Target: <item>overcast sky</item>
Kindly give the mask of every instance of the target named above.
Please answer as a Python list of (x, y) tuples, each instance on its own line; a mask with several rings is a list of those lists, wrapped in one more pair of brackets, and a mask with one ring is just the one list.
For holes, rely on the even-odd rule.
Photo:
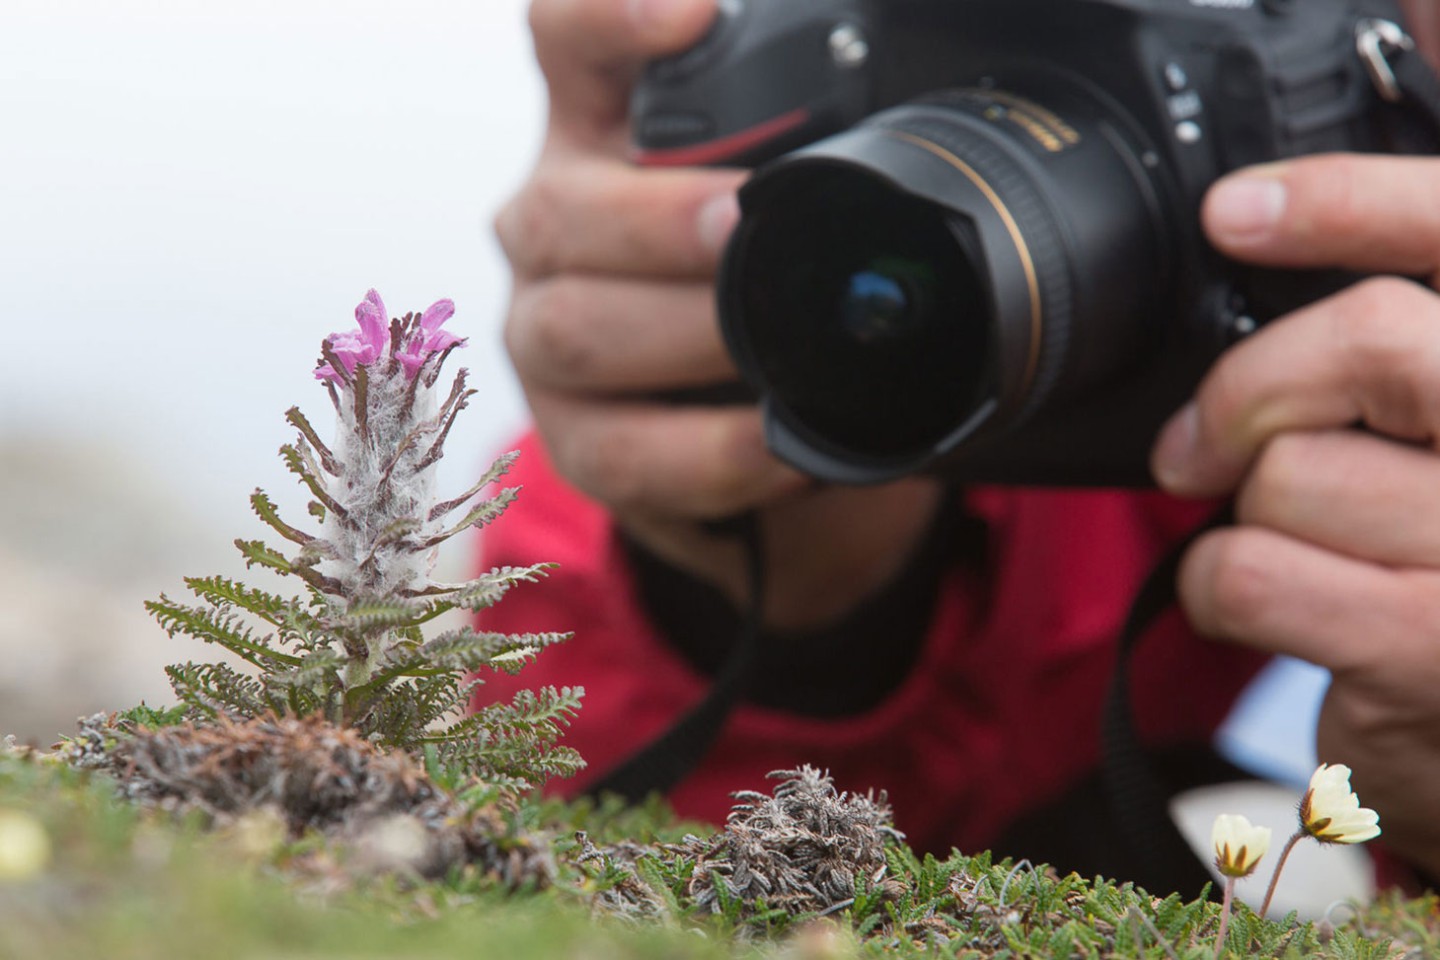
[(323, 335), (352, 325), (353, 305), (374, 285), (396, 314), (450, 296), (459, 310), (451, 326), (472, 342), (459, 356), (484, 394), (457, 427), (445, 468), (451, 481), (502, 444), (523, 420), (522, 406), (497, 341), (508, 279), (489, 227), (494, 211), (523, 176), (538, 147), (544, 92), (530, 56), (523, 0), (330, 0), (249, 0), (239, 3), (186, 0), (6, 0), (0, 7), (0, 295), (0, 438), (39, 433), (69, 442), (143, 454), (186, 483), (198, 507), (243, 514), (250, 489), (293, 487), (274, 453), (290, 436), (281, 414), (296, 402), (324, 422), (329, 404), (309, 373)]

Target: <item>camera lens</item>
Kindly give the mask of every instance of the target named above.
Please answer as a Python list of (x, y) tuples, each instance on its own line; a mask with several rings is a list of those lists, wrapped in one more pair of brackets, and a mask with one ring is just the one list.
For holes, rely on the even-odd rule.
[[(786, 409), (827, 442), (867, 448), (882, 456), (901, 455), (927, 442), (970, 404), (988, 352), (986, 324), (974, 321), (988, 313), (985, 290), (967, 255), (963, 225), (953, 224), (942, 209), (853, 170), (838, 166), (811, 171), (784, 202), (765, 206), (750, 223), (747, 280), (736, 292), (741, 314), (771, 319), (751, 326), (753, 354), (768, 388), (785, 398)], [(923, 393), (908, 388), (919, 378), (936, 383), (937, 391)]]
[(771, 445), (786, 459), (817, 477), (845, 482), (884, 480), (922, 467), (1022, 424), (1048, 404), (1058, 404), (1133, 360), (1159, 307), (1167, 256), (1158, 195), (1134, 146), (1106, 106), (1066, 93), (1066, 114), (999, 90), (965, 90), (894, 108), (850, 130), (775, 161), (757, 171), (741, 192), (742, 216), (722, 264), (718, 299), (722, 329), (742, 371), (763, 396)]

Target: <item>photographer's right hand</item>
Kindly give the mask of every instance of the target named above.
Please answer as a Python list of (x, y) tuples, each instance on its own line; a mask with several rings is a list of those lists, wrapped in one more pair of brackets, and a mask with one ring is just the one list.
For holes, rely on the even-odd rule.
[(629, 162), (628, 99), (645, 61), (681, 50), (701, 37), (715, 13), (715, 0), (533, 0), (530, 15), (536, 53), (551, 95), (545, 147), (528, 181), (498, 216), (494, 227), (515, 274), (505, 340), (540, 434), (558, 471), (581, 491), (607, 506), (628, 531), (664, 560), (712, 583), (741, 604), (746, 593), (739, 545), (705, 535), (700, 522), (768, 506), (765, 543), (772, 557), (770, 622), (798, 626), (835, 618), (895, 573), (933, 515), (939, 493), (929, 480), (908, 481), (894, 488), (812, 491), (812, 482), (775, 459), (765, 448), (759, 412), (752, 407), (684, 406), (655, 399), (666, 391), (721, 383), (737, 376), (719, 337), (712, 282), (721, 250), (738, 215), (734, 194), (745, 174), (719, 169), (638, 169)]
[[(683, 48), (705, 31), (714, 0), (672, 0), (662, 3), (616, 0), (535, 0), (530, 11), (537, 55), (550, 89), (550, 122), (544, 149), (530, 179), (496, 219), (497, 234), (514, 271), (514, 291), (505, 333), (508, 349), (556, 468), (581, 490), (618, 511), (706, 518), (725, 516), (796, 489), (804, 481), (766, 453), (757, 413), (749, 409), (669, 406), (652, 400), (661, 391), (720, 382), (734, 376), (715, 326), (711, 281), (721, 245), (734, 219), (734, 193), (743, 175), (724, 170), (639, 170), (627, 162), (626, 103), (632, 80), (645, 60)], [(657, 9), (653, 21), (640, 14)]]

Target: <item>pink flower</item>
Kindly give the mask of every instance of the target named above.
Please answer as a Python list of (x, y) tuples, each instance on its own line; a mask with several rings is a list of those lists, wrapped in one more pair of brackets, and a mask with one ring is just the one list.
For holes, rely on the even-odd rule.
[(367, 293), (365, 299), (355, 308), (355, 316), (364, 342), (374, 350), (373, 360), (383, 355), (389, 340), (390, 329), (389, 315), (382, 300), (377, 291), (372, 288)]
[(439, 328), (455, 313), (454, 303), (448, 299), (442, 299), (431, 305), (421, 316), (418, 330), (410, 336), (401, 350), (395, 356), (405, 369), (407, 376), (414, 377), (422, 366), (432, 355), (440, 353), (454, 345), (463, 343), (463, 338)]
[[(343, 374), (335, 370), (331, 363), (322, 363), (315, 371), (315, 378), (332, 381), (350, 378), (357, 366), (373, 364), (386, 356), (391, 337), (390, 321), (384, 303), (373, 288), (356, 308), (355, 315), (359, 330), (332, 334), (326, 340), (343, 370)], [(417, 324), (412, 313), (406, 316), (395, 354), (407, 377), (413, 378), (430, 357), (463, 342), (462, 338), (439, 328), (454, 314), (454, 303), (447, 298), (434, 303), (421, 315)]]
[(330, 363), (324, 363), (315, 370), (316, 379), (329, 380), (349, 379), (358, 364), (368, 365), (384, 355), (389, 339), (389, 323), (383, 301), (376, 290), (371, 289), (354, 311), (359, 330), (332, 334), (326, 340), (344, 369), (344, 376), (337, 372)]

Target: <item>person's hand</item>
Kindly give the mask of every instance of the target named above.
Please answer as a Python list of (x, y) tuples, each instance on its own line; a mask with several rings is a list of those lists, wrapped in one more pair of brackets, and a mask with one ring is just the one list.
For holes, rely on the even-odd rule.
[(505, 339), (542, 439), (558, 471), (580, 490), (607, 506), (628, 531), (664, 559), (723, 588), (738, 604), (744, 601), (743, 563), (737, 543), (706, 535), (699, 522), (763, 506), (770, 568), (770, 621), (787, 626), (830, 620), (895, 572), (932, 515), (936, 494), (927, 480), (882, 489), (809, 491), (809, 481), (771, 456), (764, 446), (759, 412), (752, 407), (681, 406), (654, 399), (665, 391), (716, 384), (737, 376), (721, 343), (715, 315), (713, 276), (722, 247), (739, 215), (734, 193), (745, 174), (720, 169), (638, 169), (628, 161), (628, 96), (644, 61), (684, 49), (700, 37), (715, 14), (714, 0), (533, 0), (530, 16), (537, 57), (550, 90), (550, 118), (544, 149), (528, 181), (497, 218), (496, 231), (514, 270), (514, 286)]
[(1323, 706), (1318, 743), (1321, 760), (1350, 764), (1362, 802), (1380, 811), (1386, 840), (1420, 866), (1440, 876), (1440, 871), (1440, 663), (1440, 295), (1440, 159), (1345, 155), (1307, 158), (1242, 172), (1220, 181), (1207, 197), (1202, 216), (1210, 239), (1224, 253), (1247, 262), (1285, 267), (1338, 267), (1393, 276), (1371, 279), (1273, 322), (1223, 355), (1201, 384), (1194, 400), (1161, 431), (1152, 464), (1161, 487), (1184, 496), (1237, 495), (1237, 526), (1205, 535), (1186, 555), (1178, 581), (1182, 603), (1193, 624), (1206, 635), (1308, 660), (1329, 668), (1334, 678)]

